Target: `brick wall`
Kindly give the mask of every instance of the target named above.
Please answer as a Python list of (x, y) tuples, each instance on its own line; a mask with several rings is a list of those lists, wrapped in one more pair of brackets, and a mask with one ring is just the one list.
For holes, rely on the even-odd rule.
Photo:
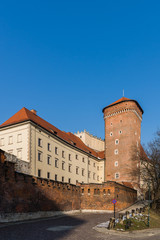
[(113, 199), (117, 199), (116, 208), (118, 210), (123, 209), (129, 206), (134, 202), (136, 201), (137, 197), (137, 192), (133, 189), (122, 185), (115, 182), (105, 182), (107, 183), (99, 184), (87, 184), (81, 185), (81, 209), (85, 209), (108, 210), (113, 210), (114, 208), (112, 201)]
[[(10, 162), (2, 160), (0, 163), (0, 212), (26, 212), (49, 211), (67, 210), (66, 211), (72, 210), (76, 210), (80, 209), (80, 187), (78, 186), (52, 181), (46, 179), (36, 178), (26, 174), (17, 172), (14, 169), (15, 163)], [(2, 150), (0, 155), (3, 160)]]
[(109, 182), (102, 184), (97, 184), (73, 185), (35, 177), (23, 173), (15, 172), (15, 163), (5, 161), (4, 152), (0, 150), (0, 213), (14, 213), (27, 212), (50, 211), (64, 211), (85, 209), (104, 210), (112, 210), (113, 208), (111, 201), (113, 198), (117, 198), (117, 209), (122, 209), (132, 204), (136, 199), (136, 191), (130, 188), (124, 186), (120, 184), (113, 182)]
[[(138, 165), (138, 161), (133, 161), (132, 157), (133, 153), (133, 147), (137, 147), (138, 151), (140, 147), (141, 131), (141, 123), (142, 113), (141, 111), (134, 101), (125, 101), (109, 107), (104, 110), (105, 128), (105, 154), (106, 162), (105, 171), (105, 181), (130, 182), (134, 182), (139, 184), (139, 178), (136, 173), (139, 169)], [(117, 179), (116, 176), (118, 173), (119, 177)]]

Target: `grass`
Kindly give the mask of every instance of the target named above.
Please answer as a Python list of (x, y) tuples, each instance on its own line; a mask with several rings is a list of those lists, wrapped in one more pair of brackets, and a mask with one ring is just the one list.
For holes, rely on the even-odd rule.
[(131, 227), (130, 225), (129, 229), (125, 229), (126, 221), (125, 219), (123, 223), (124, 224), (117, 223), (115, 227), (115, 230), (127, 231), (140, 230), (151, 228), (160, 228), (160, 211), (159, 213), (152, 210), (150, 210), (150, 219), (149, 223), (150, 227), (148, 227), (148, 212), (146, 209), (146, 211), (142, 216), (138, 215), (133, 218), (131, 218)]

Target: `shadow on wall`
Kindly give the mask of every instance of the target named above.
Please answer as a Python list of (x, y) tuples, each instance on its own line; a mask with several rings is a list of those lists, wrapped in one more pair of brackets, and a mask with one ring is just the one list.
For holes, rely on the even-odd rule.
[(1, 157), (0, 162), (0, 213), (22, 213), (44, 211), (61, 211), (80, 210), (80, 187), (78, 186), (53, 181), (34, 177), (21, 173), (15, 172), (14, 167), (14, 163), (4, 161)]

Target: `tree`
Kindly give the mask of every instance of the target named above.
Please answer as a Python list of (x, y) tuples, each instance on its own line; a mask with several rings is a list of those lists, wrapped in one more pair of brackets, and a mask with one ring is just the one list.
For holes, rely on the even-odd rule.
[(155, 137), (151, 142), (146, 145), (148, 146), (143, 148), (141, 145), (138, 149), (135, 145), (132, 149), (132, 156), (133, 164), (134, 164), (136, 160), (137, 166), (137, 168), (135, 172), (135, 168), (132, 173), (134, 177), (139, 175), (140, 187), (143, 191), (143, 193), (147, 193), (149, 184), (150, 186), (153, 203), (153, 204), (156, 208), (156, 203), (160, 198), (160, 131), (159, 129), (156, 133)]

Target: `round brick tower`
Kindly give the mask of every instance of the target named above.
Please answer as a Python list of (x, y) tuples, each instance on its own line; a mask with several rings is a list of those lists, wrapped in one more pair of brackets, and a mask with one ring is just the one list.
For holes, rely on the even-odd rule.
[(105, 181), (128, 182), (132, 183), (132, 185), (139, 185), (139, 177), (135, 173), (138, 171), (139, 165), (138, 161), (133, 161), (133, 149), (140, 148), (141, 136), (141, 124), (143, 111), (137, 101), (122, 97), (122, 98), (106, 107), (103, 109), (105, 125), (105, 156), (106, 160), (105, 169)]

